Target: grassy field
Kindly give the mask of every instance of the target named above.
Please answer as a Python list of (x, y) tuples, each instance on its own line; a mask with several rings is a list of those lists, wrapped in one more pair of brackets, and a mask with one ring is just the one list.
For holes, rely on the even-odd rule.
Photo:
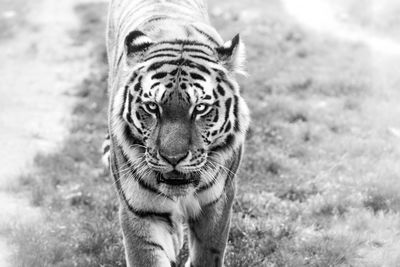
[[(239, 185), (226, 259), (227, 266), (400, 266), (400, 179), (400, 154), (399, 93), (394, 90), (400, 82), (387, 76), (368, 49), (359, 44), (346, 44), (325, 36), (319, 36), (299, 27), (285, 12), (277, 0), (226, 1), (211, 4), (211, 14), (214, 25), (227, 40), (239, 31), (247, 45), (249, 78), (240, 80), (243, 94), (252, 110), (252, 122), (243, 163), (239, 175)], [(105, 5), (91, 5), (77, 6), (77, 13), (83, 22), (81, 31), (74, 34), (79, 43), (88, 42), (93, 44), (93, 73), (77, 87), (75, 92), (80, 98), (71, 116), (70, 134), (61, 150), (51, 155), (38, 155), (35, 161), (37, 171), (21, 176), (21, 185), (13, 190), (30, 194), (33, 205), (42, 207), (46, 214), (46, 223), (34, 226), (14, 226), (10, 232), (10, 240), (18, 250), (14, 258), (14, 266), (40, 267), (45, 266), (125, 266), (117, 215), (117, 201), (111, 178), (100, 162), (100, 148), (106, 128), (106, 67), (103, 41)]]

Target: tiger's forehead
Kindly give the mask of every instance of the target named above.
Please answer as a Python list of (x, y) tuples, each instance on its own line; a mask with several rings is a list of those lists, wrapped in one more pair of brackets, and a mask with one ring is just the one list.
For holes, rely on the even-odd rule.
[(225, 70), (217, 59), (214, 48), (204, 44), (190, 41), (175, 41), (173, 42), (164, 42), (158, 43), (147, 50), (143, 56), (143, 60), (138, 66), (138, 72), (133, 75), (139, 78), (134, 88), (137, 92), (140, 87), (140, 95), (143, 101), (170, 102), (176, 98), (181, 102), (186, 102), (190, 104), (196, 103), (200, 101), (211, 104), (227, 91), (227, 86), (233, 94), (235, 89), (226, 78)]
[(184, 54), (188, 54), (193, 53), (191, 54), (199, 53), (214, 57), (216, 56), (216, 48), (210, 46), (206, 44), (200, 43), (195, 41), (185, 40), (174, 40), (172, 41), (165, 41), (157, 43), (151, 46), (145, 53), (147, 57), (154, 56), (159, 53), (163, 53), (164, 54), (168, 53), (180, 55)]
[(211, 72), (207, 73), (200, 71), (195, 68), (187, 66), (181, 66), (167, 65), (154, 72), (148, 72), (143, 79), (143, 95), (154, 101), (161, 103), (172, 102), (179, 100), (180, 102), (195, 103), (200, 101), (205, 102), (213, 102), (213, 88), (215, 85), (215, 79)]

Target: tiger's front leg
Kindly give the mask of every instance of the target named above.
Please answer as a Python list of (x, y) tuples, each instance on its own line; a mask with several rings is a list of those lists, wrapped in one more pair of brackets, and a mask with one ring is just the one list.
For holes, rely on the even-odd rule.
[(226, 188), (224, 195), (219, 198), (217, 202), (208, 205), (202, 208), (202, 214), (196, 219), (189, 221), (190, 235), (190, 258), (188, 261), (186, 266), (195, 267), (218, 267), (223, 266), (224, 256), (229, 232), (231, 216), (231, 210), (235, 192), (235, 185), (234, 181), (230, 181), (231, 185)]
[(171, 267), (175, 266), (175, 259), (183, 242), (182, 235), (182, 229), (171, 230), (167, 223), (154, 217), (146, 217), (142, 218), (135, 215), (121, 202), (120, 211), (120, 221), (123, 233), (127, 267)]

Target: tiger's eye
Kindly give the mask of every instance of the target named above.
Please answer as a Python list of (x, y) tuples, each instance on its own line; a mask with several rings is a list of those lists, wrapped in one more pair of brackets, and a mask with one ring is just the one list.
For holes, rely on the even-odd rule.
[(195, 108), (196, 112), (200, 113), (205, 111), (207, 107), (205, 104), (197, 104)]
[(158, 105), (154, 102), (149, 102), (145, 104), (148, 111), (152, 112), (156, 112), (158, 109)]

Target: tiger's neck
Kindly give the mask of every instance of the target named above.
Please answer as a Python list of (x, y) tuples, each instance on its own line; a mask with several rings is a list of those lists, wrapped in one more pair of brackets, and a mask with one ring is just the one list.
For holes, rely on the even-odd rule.
[(212, 47), (218, 47), (223, 45), (223, 41), (219, 34), (209, 24), (205, 23), (194, 22), (188, 21), (181, 21), (174, 18), (168, 17), (161, 20), (151, 20), (139, 30), (141, 30), (149, 36), (152, 40), (159, 41), (183, 40), (194, 41), (206, 44)]

